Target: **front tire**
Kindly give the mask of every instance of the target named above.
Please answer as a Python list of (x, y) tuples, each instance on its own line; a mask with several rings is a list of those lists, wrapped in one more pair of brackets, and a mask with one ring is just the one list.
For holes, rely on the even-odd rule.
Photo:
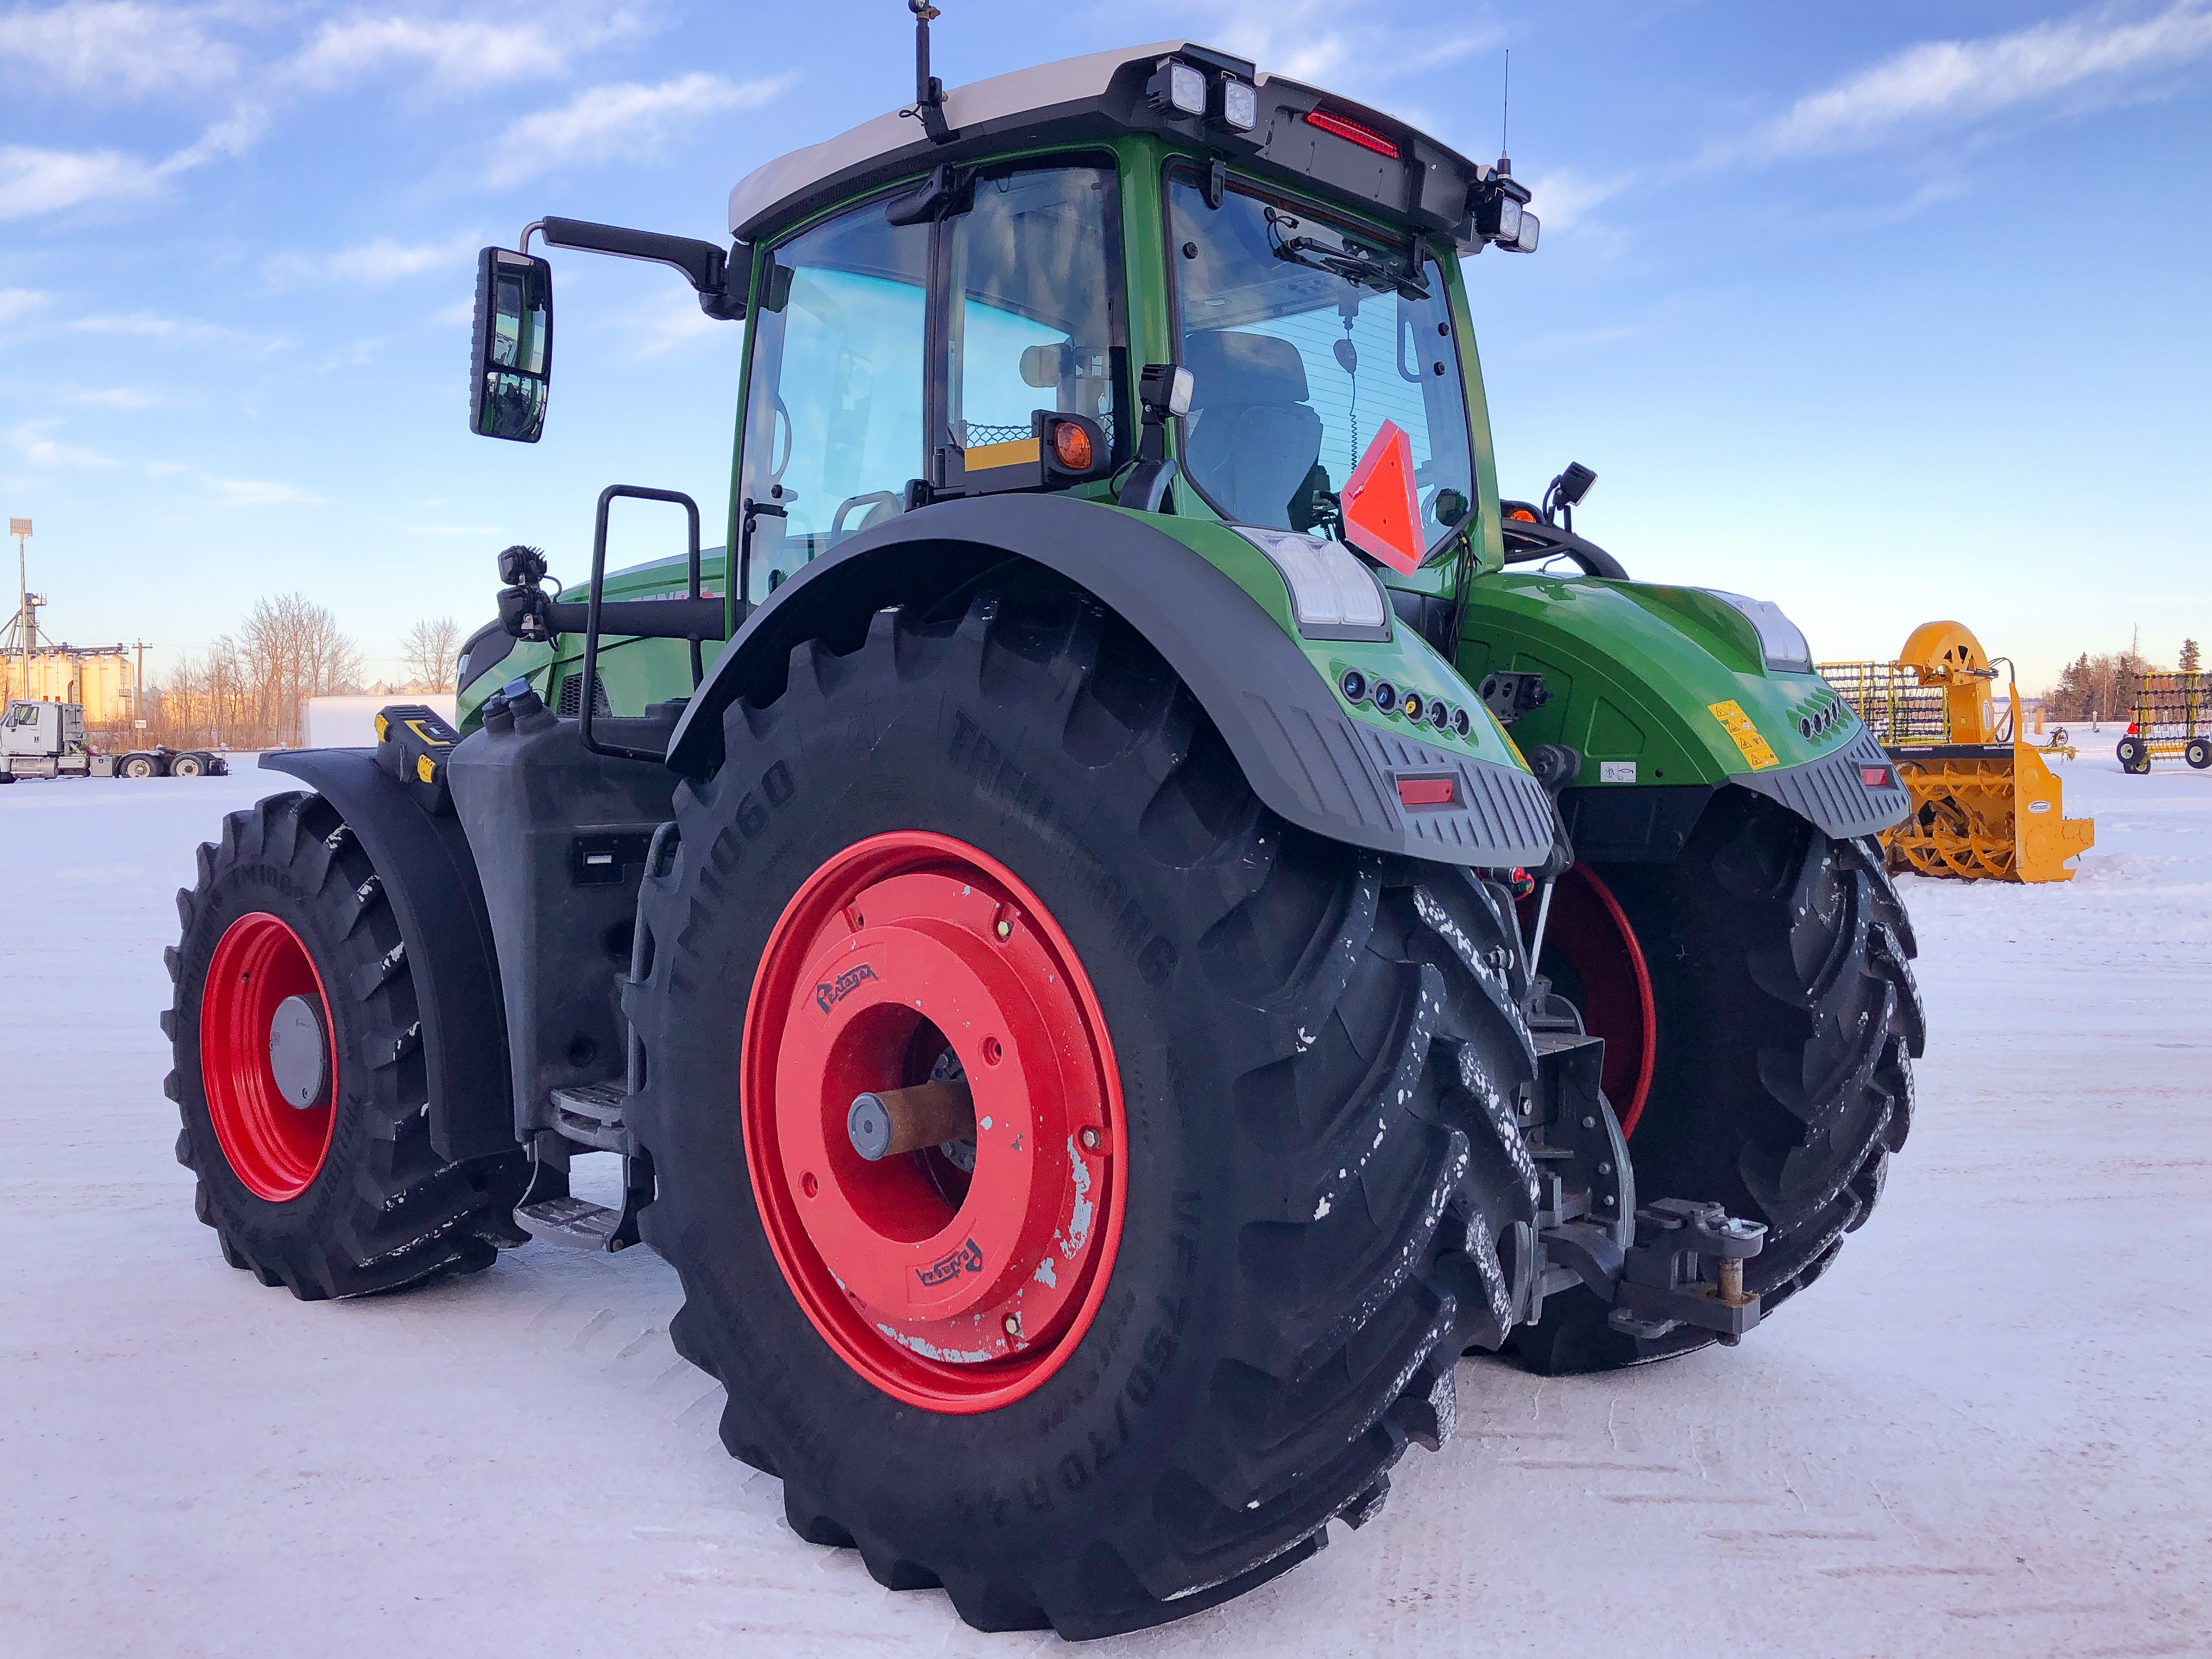
[[(177, 1159), (197, 1176), (196, 1213), (217, 1232), (225, 1261), (307, 1301), (365, 1294), (489, 1266), (527, 1176), (521, 1153), (448, 1164), (430, 1146), (421, 1022), (436, 1011), (418, 1006), (400, 935), (379, 877), (349, 829), (322, 796), (295, 792), (226, 816), (220, 842), (199, 848), (198, 883), (178, 894), (183, 937), (164, 957), (174, 985), (173, 1006), (161, 1018), (175, 1060), (164, 1088), (182, 1115)], [(300, 1072), (277, 1060), (271, 1024), (283, 1016), (311, 1037), (307, 1085), (288, 1095)]]
[[(1924, 1046), (1924, 1016), (1909, 964), (1917, 945), (1876, 842), (1834, 840), (1765, 798), (1732, 789), (1718, 796), (1676, 860), (1668, 864), (1605, 866), (1600, 875), (1631, 933), (1647, 979), (1655, 1050), (1640, 1109), (1623, 1103), (1639, 1196), (1716, 1201), (1771, 1229), (1764, 1251), (1747, 1263), (1745, 1280), (1769, 1314), (1828, 1269), (1846, 1232), (1864, 1224), (1883, 1188), (1888, 1158), (1905, 1146), (1914, 1104), (1910, 1066)], [(1595, 1297), (1579, 1289), (1546, 1304), (1540, 1325), (1520, 1333), (1515, 1345), (1534, 1368), (1548, 1374), (1604, 1370), (1703, 1347), (1716, 1339), (1687, 1325), (1655, 1340), (1632, 1338), (1611, 1328)], [(1613, 1049), (1625, 1011), (1607, 1007), (1589, 1023)]]
[[(1363, 1523), (1409, 1440), (1436, 1446), (1451, 1430), (1453, 1362), (1491, 1321), (1512, 1177), (1495, 1142), (1471, 1150), (1481, 1090), (1508, 1095), (1534, 1071), (1502, 899), (1464, 872), (1366, 854), (1290, 829), (1262, 808), (1197, 704), (1141, 639), (1075, 594), (976, 598), (962, 617), (879, 613), (864, 640), (796, 649), (781, 695), (730, 708), (718, 776), (678, 790), (674, 867), (647, 877), (640, 909), (652, 969), (629, 998), (647, 1073), (632, 1116), (660, 1175), (643, 1230), (684, 1279), (677, 1347), (727, 1387), (721, 1437), (733, 1455), (782, 1478), (790, 1524), (811, 1543), (854, 1547), (887, 1588), (944, 1587), (969, 1625), (1097, 1638), (1216, 1606), (1312, 1555), (1333, 1517)], [(1039, 1264), (986, 1249), (989, 1042), (1018, 998), (962, 990), (961, 970), (870, 942), (896, 928), (928, 931), (963, 962), (1051, 935), (1076, 1003), (1094, 1006), (1105, 1114), (1090, 1188), (1112, 1249), (1086, 1261), (1063, 1231)], [(952, 1076), (951, 1056), (975, 1091), (975, 1184), (923, 1210), (939, 1149), (902, 1154), (906, 1231), (870, 1212), (885, 1261), (855, 1255), (850, 1218), (866, 1205), (841, 1185), (885, 1177), (836, 1148), (851, 1091)], [(992, 1294), (927, 1329), (884, 1305), (896, 1270), (992, 1279)], [(1073, 1266), (1096, 1275), (1088, 1305), (1036, 1334), (1014, 1299)], [(920, 1261), (921, 1237), (972, 1241), (967, 1267)], [(1081, 1167), (1076, 1139), (1032, 1169)], [(807, 1217), (835, 1197), (842, 1220), (816, 1234)], [(826, 1163), (793, 1162), (769, 1122)], [(884, 1075), (836, 1069), (865, 1046)], [(869, 1038), (851, 1008), (898, 1026)], [(775, 1053), (740, 1051), (740, 1026)]]
[(2147, 743), (2140, 737), (2131, 735), (2122, 738), (2116, 745), (2115, 753), (2124, 772), (2132, 775), (2144, 775), (2151, 771), (2151, 756)]

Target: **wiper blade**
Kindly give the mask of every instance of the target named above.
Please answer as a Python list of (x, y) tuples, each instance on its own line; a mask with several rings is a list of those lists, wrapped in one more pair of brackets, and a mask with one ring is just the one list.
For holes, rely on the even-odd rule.
[(1334, 248), (1315, 238), (1298, 236), (1277, 242), (1274, 251), (1279, 258), (1321, 270), (1384, 293), (1395, 292), (1407, 298), (1418, 300), (1429, 298), (1429, 289), (1417, 276), (1375, 259), (1340, 248)]
[(1266, 210), (1275, 257), (1317, 269), (1384, 293), (1395, 292), (1409, 300), (1426, 300), (1430, 295), (1428, 287), (1413, 266), (1397, 267), (1345, 246), (1332, 246), (1311, 236), (1285, 235), (1284, 232), (1298, 228), (1298, 220), (1272, 209)]

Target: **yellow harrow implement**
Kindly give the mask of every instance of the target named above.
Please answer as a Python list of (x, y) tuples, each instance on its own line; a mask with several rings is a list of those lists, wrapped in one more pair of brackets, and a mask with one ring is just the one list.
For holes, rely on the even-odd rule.
[(2115, 748), (2124, 771), (2133, 774), (2148, 773), (2153, 759), (2179, 756), (2195, 770), (2212, 766), (2212, 675), (2203, 672), (2150, 672), (2141, 675), (2128, 732)]
[(2009, 719), (2000, 726), (1991, 690), (1996, 671), (1970, 630), (1956, 622), (1930, 622), (1914, 629), (1895, 662), (1826, 662), (1817, 669), (1882, 743), (1911, 793), (1916, 811), (1905, 822), (1881, 835), (1892, 868), (1936, 876), (2039, 882), (2072, 879), (2068, 861), (2094, 844), (2094, 820), (2063, 817), (2061, 786), (2038, 746), (2025, 741), (2016, 686), (2008, 686)]

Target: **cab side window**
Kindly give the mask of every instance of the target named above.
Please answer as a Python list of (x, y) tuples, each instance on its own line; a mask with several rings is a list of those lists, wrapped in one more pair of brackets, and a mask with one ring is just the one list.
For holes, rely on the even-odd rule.
[(784, 509), (785, 518), (757, 520), (747, 598), (757, 601), (803, 563), (841, 538), (897, 513), (908, 480), (924, 476), (924, 361), (931, 227), (890, 225), (881, 203), (849, 212), (776, 248), (757, 304), (741, 488), (744, 498)]
[(1129, 447), (1116, 419), (1127, 366), (1112, 167), (1043, 165), (978, 177), (933, 221), (894, 226), (884, 199), (855, 209), (775, 246), (757, 290), (739, 492), (757, 507), (743, 597), (757, 604), (811, 558), (903, 511), (909, 482), (942, 477), (935, 455), (1030, 439), (1035, 412), (1081, 413), (1102, 422), (1117, 457)]
[(1029, 439), (1036, 410), (1090, 416), (1115, 434), (1115, 384), (1126, 367), (1126, 328), (1121, 313), (1120, 254), (1113, 211), (1115, 174), (1103, 167), (1028, 169), (976, 182), (969, 210), (949, 219), (944, 418), (939, 441), (964, 449)]

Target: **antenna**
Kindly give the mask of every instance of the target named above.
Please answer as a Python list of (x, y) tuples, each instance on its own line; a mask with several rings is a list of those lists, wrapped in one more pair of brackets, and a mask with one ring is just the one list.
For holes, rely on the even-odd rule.
[(944, 89), (941, 81), (931, 72), (929, 23), (942, 15), (939, 8), (927, 0), (908, 0), (909, 9), (916, 21), (915, 52), (916, 96), (914, 108), (901, 112), (919, 118), (930, 141), (941, 144), (958, 137), (958, 132), (949, 126), (944, 115)]
[(1510, 118), (1510, 54), (1509, 47), (1504, 52), (1504, 84), (1501, 112), (1501, 137), (1500, 155), (1497, 168), (1498, 173), (1510, 175), (1510, 167), (1507, 137)]

